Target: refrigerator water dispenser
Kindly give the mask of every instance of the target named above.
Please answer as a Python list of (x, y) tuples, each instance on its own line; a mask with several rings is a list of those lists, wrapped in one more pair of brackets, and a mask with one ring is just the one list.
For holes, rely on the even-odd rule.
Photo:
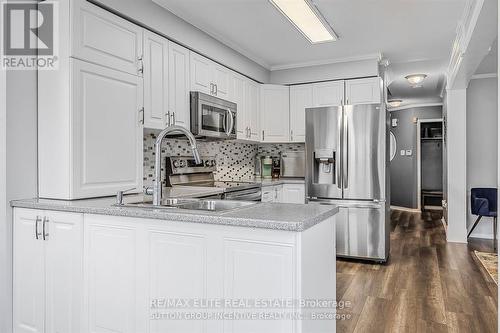
[(335, 156), (335, 150), (320, 149), (314, 151), (314, 166), (313, 171), (315, 184), (335, 184), (336, 165)]

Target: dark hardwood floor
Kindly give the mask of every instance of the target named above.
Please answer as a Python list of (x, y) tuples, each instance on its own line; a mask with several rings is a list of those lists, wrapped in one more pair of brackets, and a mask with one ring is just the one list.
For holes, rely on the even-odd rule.
[(391, 216), (391, 255), (387, 264), (381, 265), (342, 260), (337, 260), (337, 299), (351, 302), (351, 307), (337, 310), (340, 315), (350, 316), (350, 319), (337, 321), (337, 332), (482, 332), (497, 332), (497, 287), (488, 274), (476, 261), (471, 252), (475, 249), (483, 251), (493, 251), (492, 241), (471, 240), (470, 245), (447, 243), (440, 213), (436, 212), (421, 214), (398, 211), (392, 211)]

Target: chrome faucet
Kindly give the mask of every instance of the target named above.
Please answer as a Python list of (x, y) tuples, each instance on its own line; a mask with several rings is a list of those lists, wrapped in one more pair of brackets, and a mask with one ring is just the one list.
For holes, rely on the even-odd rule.
[(162, 142), (166, 135), (174, 133), (179, 132), (185, 135), (188, 139), (191, 146), (192, 151), (194, 159), (196, 164), (201, 164), (201, 159), (197, 147), (197, 143), (195, 138), (192, 133), (183, 127), (174, 125), (168, 127), (161, 131), (156, 140), (155, 145), (155, 163), (154, 167), (155, 171), (155, 176), (153, 184), (153, 205), (160, 206), (162, 201), (162, 193), (161, 170), (161, 146)]

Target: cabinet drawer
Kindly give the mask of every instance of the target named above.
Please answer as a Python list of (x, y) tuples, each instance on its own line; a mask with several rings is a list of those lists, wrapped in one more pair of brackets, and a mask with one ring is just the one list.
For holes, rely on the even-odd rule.
[(143, 28), (142, 28), (123, 19), (86, 1), (78, 1), (74, 12), (73, 29), (73, 46), (72, 55), (78, 58), (136, 75), (142, 75), (141, 62), (143, 52), (142, 39)]

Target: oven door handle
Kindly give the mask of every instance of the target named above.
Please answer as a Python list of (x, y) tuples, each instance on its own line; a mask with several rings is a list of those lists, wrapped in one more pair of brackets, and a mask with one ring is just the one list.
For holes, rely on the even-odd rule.
[(260, 201), (262, 196), (261, 191), (250, 194), (238, 195), (236, 195), (226, 194), (225, 197), (226, 200), (232, 200), (251, 201)]

